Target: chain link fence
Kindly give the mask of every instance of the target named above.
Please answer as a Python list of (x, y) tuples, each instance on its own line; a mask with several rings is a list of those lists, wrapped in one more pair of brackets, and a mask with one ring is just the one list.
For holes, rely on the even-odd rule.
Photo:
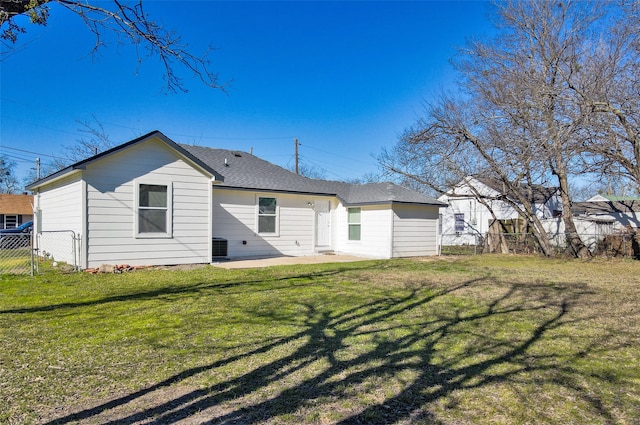
[(33, 252), (32, 248), (33, 242), (32, 233), (27, 233), (8, 234), (0, 236), (0, 274), (33, 274)]
[(4, 235), (0, 238), (0, 274), (38, 274), (53, 268), (65, 272), (78, 270), (80, 257), (80, 241), (74, 231), (46, 231), (34, 233), (27, 233)]
[[(494, 252), (516, 254), (538, 254), (543, 253), (536, 239), (532, 234), (524, 233), (504, 233), (499, 235), (501, 239), (498, 244), (479, 234), (456, 234), (441, 234), (440, 255), (476, 255)], [(634, 251), (634, 233), (621, 233), (605, 235), (601, 234), (580, 234), (581, 239), (595, 256), (611, 258), (615, 257), (632, 258), (636, 255)], [(549, 238), (557, 256), (571, 256), (571, 250), (564, 234), (548, 234)], [(499, 244), (499, 250), (494, 248)], [(497, 235), (492, 235), (495, 239)]]

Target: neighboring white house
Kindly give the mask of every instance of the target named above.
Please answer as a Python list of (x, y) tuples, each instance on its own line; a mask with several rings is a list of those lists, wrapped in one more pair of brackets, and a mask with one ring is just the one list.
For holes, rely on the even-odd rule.
[[(605, 236), (623, 233), (630, 228), (636, 229), (640, 227), (640, 200), (632, 198), (605, 197), (598, 194), (585, 202), (576, 202), (572, 204), (573, 221), (577, 232), (580, 236), (583, 243), (593, 251), (597, 248), (598, 244)], [(543, 220), (543, 225), (553, 243), (560, 245), (565, 244), (565, 228), (564, 223), (560, 218)]]
[(580, 219), (603, 223), (611, 223), (612, 231), (617, 231), (627, 227), (640, 228), (640, 199), (629, 197), (622, 197), (597, 195), (584, 202), (574, 203), (572, 208), (574, 216)]
[[(490, 224), (495, 220), (489, 208), (477, 199), (480, 198), (489, 205), (498, 220), (513, 220), (519, 218), (519, 213), (504, 198), (514, 198), (499, 181), (483, 178), (467, 176), (449, 191), (437, 199), (449, 206), (441, 210), (441, 232), (443, 245), (472, 245), (478, 242), (478, 236), (483, 236), (488, 232)], [(536, 215), (542, 219), (560, 216), (563, 209), (557, 187), (529, 186), (521, 185), (520, 189), (525, 196), (531, 197)]]
[(58, 261), (71, 261), (67, 250), (47, 243), (46, 235), (58, 231), (73, 231), (78, 240), (77, 262), (80, 268), (98, 267), (103, 264), (159, 265), (210, 263), (213, 256), (236, 258), (280, 255), (299, 256), (325, 252), (334, 252), (377, 258), (436, 255), (438, 251), (438, 211), (445, 203), (391, 183), (378, 183), (359, 185), (303, 177), (244, 152), (177, 144), (156, 130), (148, 134), (66, 168), (26, 187), (34, 192), (36, 231), (40, 234), (38, 250), (46, 252)]

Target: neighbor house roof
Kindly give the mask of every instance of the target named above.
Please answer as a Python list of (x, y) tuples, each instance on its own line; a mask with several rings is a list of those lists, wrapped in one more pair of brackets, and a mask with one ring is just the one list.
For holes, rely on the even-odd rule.
[(244, 152), (180, 144), (181, 147), (224, 176), (224, 181), (216, 185), (216, 187), (297, 193), (337, 196), (346, 205), (356, 205), (394, 203), (424, 204), (442, 206), (447, 205), (430, 197), (392, 183), (351, 184), (342, 182), (318, 179), (313, 179), (299, 175), (248, 153)]
[[(529, 185), (521, 182), (518, 186), (518, 191), (520, 195), (526, 198), (532, 197), (531, 202), (539, 204), (544, 204), (558, 191), (558, 187), (548, 187), (540, 185)], [(505, 184), (501, 180), (482, 177), (474, 177), (479, 181), (494, 190), (504, 195), (508, 196), (513, 195), (513, 192), (507, 189)]]
[(215, 178), (216, 187), (281, 192), (336, 196), (346, 205), (384, 204), (393, 203), (422, 204), (438, 206), (447, 206), (433, 198), (392, 183), (351, 184), (343, 182), (306, 178), (248, 153), (236, 151), (175, 143), (159, 131), (153, 131), (143, 136), (70, 166), (27, 186), (28, 190), (33, 190), (77, 170), (82, 170), (89, 164), (152, 138), (158, 138), (190, 161)]
[(33, 195), (15, 194), (0, 194), (0, 214), (19, 215), (29, 215), (33, 214)]
[(576, 215), (605, 215), (619, 213), (640, 213), (640, 200), (631, 200), (627, 201), (597, 201), (575, 202), (572, 206), (572, 212)]

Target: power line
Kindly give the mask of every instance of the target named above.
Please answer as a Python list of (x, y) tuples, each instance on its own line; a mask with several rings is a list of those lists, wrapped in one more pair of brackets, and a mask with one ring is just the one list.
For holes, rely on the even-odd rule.
[(341, 175), (339, 175), (312, 161), (306, 159), (302, 162), (310, 163), (322, 170), (340, 179), (341, 180), (346, 180), (346, 177)]
[(39, 156), (44, 156), (49, 157), (55, 159), (64, 160), (64, 158), (42, 153), (35, 152), (16, 148), (6, 146), (2, 146), (2, 149), (7, 149), (22, 152), (31, 154)]
[(15, 161), (27, 163), (32, 163), (33, 161), (32, 159), (28, 159), (23, 157), (11, 154), (5, 153), (3, 153), (2, 156), (9, 158)]
[(364, 161), (354, 158), (349, 157), (331, 152), (327, 151), (305, 144), (300, 143), (300, 145), (311, 149), (331, 155), (358, 162), (369, 165), (376, 165), (372, 163)]

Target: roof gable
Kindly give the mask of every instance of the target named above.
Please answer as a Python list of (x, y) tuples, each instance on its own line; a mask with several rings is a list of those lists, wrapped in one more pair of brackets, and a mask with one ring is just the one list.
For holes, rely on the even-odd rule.
[(125, 150), (135, 145), (154, 139), (160, 140), (171, 148), (193, 165), (217, 180), (223, 180), (223, 178), (219, 173), (186, 150), (159, 131), (155, 130), (137, 138), (91, 157), (75, 163), (44, 178), (30, 184), (25, 189), (32, 190), (64, 177), (78, 170), (83, 170), (90, 164), (101, 160), (114, 154)]

